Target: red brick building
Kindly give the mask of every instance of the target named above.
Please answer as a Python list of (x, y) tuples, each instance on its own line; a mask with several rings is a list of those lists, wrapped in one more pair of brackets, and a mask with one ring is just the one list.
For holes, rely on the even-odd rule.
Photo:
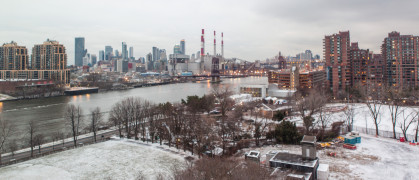
[(389, 86), (399, 87), (405, 89), (414, 88), (419, 86), (419, 70), (419, 36), (407, 35), (400, 35), (400, 32), (393, 31), (388, 34), (388, 37), (385, 38), (382, 45), (382, 55), (385, 62), (385, 77)]
[(327, 87), (332, 91), (334, 96), (336, 96), (341, 92), (346, 90), (346, 89), (351, 87), (352, 75), (350, 59), (350, 36), (349, 31), (340, 32), (336, 34), (325, 36), (324, 41), (324, 55), (327, 77)]

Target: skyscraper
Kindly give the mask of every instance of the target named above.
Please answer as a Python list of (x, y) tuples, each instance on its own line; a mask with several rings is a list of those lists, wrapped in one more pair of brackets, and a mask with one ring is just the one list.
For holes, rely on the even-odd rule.
[(350, 52), (350, 57), (352, 72), (352, 84), (355, 85), (361, 83), (362, 85), (366, 85), (369, 77), (368, 76), (368, 64), (371, 57), (372, 59), (372, 55), (369, 50), (370, 49), (360, 49), (357, 42), (353, 42), (355, 43), (351, 43)]
[(344, 32), (340, 32), (336, 34), (325, 36), (324, 43), (324, 58), (326, 62), (327, 85), (333, 93), (335, 97), (341, 92), (351, 87), (352, 74), (351, 71), (351, 63), (349, 59), (350, 47), (350, 38), (349, 31)]
[(127, 60), (128, 58), (127, 44), (124, 42), (122, 42), (122, 58), (123, 60)]
[(84, 37), (76, 37), (75, 40), (75, 66), (82, 66), (83, 64), (83, 57), (84, 57), (86, 53), (85, 46), (85, 41)]
[(113, 55), (112, 52), (113, 52), (113, 48), (110, 46), (105, 46), (105, 60), (111, 60)]
[(184, 55), (185, 53), (185, 41), (183, 38), (180, 42), (180, 52), (182, 53), (179, 53)]
[(96, 64), (97, 62), (97, 56), (94, 54), (92, 54), (91, 57), (91, 64), (92, 66)]
[(6, 44), (2, 44), (4, 45), (0, 47), (0, 70), (24, 70), (28, 69), (29, 63), (29, 56), (28, 56), (26, 47), (22, 46), (18, 46), (17, 43), (12, 41), (13, 42)]
[(180, 45), (176, 45), (174, 46), (174, 50), (173, 54), (182, 54), (182, 53)]
[(160, 58), (159, 59), (163, 61), (167, 61), (167, 57), (166, 50), (164, 49), (160, 49), (159, 51), (160, 55), (159, 56)]
[(156, 61), (160, 59), (159, 55), (160, 56), (159, 48), (155, 47), (153, 47), (152, 50), (153, 61)]
[(147, 53), (146, 60), (146, 66), (148, 71), (154, 70), (154, 65), (153, 56), (150, 52), (148, 55)]
[(129, 58), (133, 60), (135, 59), (134, 56), (133, 52), (134, 54), (134, 50), (133, 47), (130, 47), (129, 50)]
[(105, 60), (104, 57), (105, 59), (105, 54), (103, 50), (102, 50), (100, 51), (99, 52), (99, 61), (104, 61)]
[(67, 65), (67, 59), (66, 50), (64, 46), (58, 42), (57, 41), (53, 41), (48, 39), (48, 40), (44, 42), (45, 43), (39, 45), (35, 45), (32, 50), (32, 69), (41, 70), (65, 70)]
[(120, 54), (118, 50), (115, 50), (115, 52), (114, 56), (117, 58), (121, 57), (120, 56)]
[(400, 32), (393, 31), (388, 34), (388, 37), (385, 38), (382, 45), (382, 56), (386, 64), (385, 71), (387, 81), (389, 86), (391, 86), (406, 89), (411, 88), (415, 88), (419, 86), (419, 36), (407, 35), (400, 35)]

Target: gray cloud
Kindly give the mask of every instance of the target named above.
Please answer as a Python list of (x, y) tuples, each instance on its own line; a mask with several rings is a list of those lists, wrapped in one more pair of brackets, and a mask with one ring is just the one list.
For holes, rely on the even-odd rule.
[(17, 0), (5, 2), (0, 8), (0, 38), (3, 43), (13, 40), (31, 49), (33, 45), (41, 43), (48, 38), (58, 40), (66, 46), (70, 64), (74, 64), (74, 37), (82, 36), (86, 38), (86, 47), (90, 53), (97, 54), (99, 50), (103, 50), (105, 45), (110, 45), (120, 50), (122, 41), (127, 42), (128, 46), (133, 46), (136, 57), (144, 56), (151, 51), (152, 46), (163, 48), (172, 53), (174, 45), (182, 39), (186, 39), (187, 53), (196, 53), (200, 48), (200, 32), (202, 28), (206, 29), (206, 51), (212, 53), (213, 49), (212, 44), (213, 40), (212, 31), (217, 30), (218, 53), (220, 50), (220, 32), (224, 31), (225, 51), (226, 57), (237, 57), (249, 60), (262, 59), (273, 56), (279, 51), (287, 55), (294, 55), (307, 49), (311, 49), (316, 54), (322, 54), (322, 40), (326, 34), (332, 34), (342, 30), (351, 30), (351, 41), (358, 41), (361, 48), (368, 48), (378, 53), (380, 44), (389, 31), (397, 30), (404, 34), (413, 34), (418, 35), (418, 24), (419, 14), (415, 8), (419, 6), (419, 1), (409, 0), (394, 1), (390, 0), (353, 0), (349, 1), (333, 0), (299, 0), (293, 1), (271, 0), (238, 0), (224, 1), (220, 0), (206, 1), (182, 0), (175, 1), (167, 0), (156, 1), (134, 0), (123, 0), (119, 1), (105, 0), (84, 0), (63, 1), (50, 0), (30, 1)]

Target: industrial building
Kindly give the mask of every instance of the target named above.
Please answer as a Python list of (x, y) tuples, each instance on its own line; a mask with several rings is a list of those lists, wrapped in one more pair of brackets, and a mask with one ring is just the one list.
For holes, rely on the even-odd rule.
[(223, 65), (225, 60), (223, 54), (224, 53), (223, 46), (223, 32), (221, 35), (222, 37), (221, 54), (216, 54), (216, 33), (214, 30), (214, 51), (213, 55), (208, 54), (210, 53), (205, 54), (205, 32), (202, 28), (201, 41), (201, 50), (199, 55), (198, 53), (196, 61), (195, 58), (191, 59), (190, 56), (185, 54), (185, 40), (181, 41), (180, 45), (176, 45), (174, 48), (174, 53), (169, 55), (168, 69), (169, 75), (179, 75), (183, 72), (191, 72), (196, 75), (220, 74), (220, 72), (224, 67)]

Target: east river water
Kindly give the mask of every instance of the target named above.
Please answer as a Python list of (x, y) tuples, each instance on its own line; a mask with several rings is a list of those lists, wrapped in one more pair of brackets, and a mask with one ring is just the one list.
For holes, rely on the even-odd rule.
[[(17, 140), (19, 145), (26, 142), (28, 123), (32, 119), (39, 127), (39, 131), (50, 139), (52, 133), (61, 130), (68, 129), (63, 117), (67, 104), (79, 105), (83, 111), (83, 114), (89, 114), (90, 110), (99, 106), (102, 112), (109, 112), (112, 106), (119, 101), (127, 97), (139, 97), (155, 103), (174, 102), (179, 102), (188, 96), (195, 95), (201, 96), (210, 93), (213, 86), (229, 86), (232, 91), (238, 94), (238, 88), (240, 84), (268, 84), (267, 77), (248, 77), (244, 78), (230, 78), (222, 79), (222, 82), (213, 84), (208, 81), (181, 83), (139, 88), (90, 94), (74, 96), (65, 96), (37, 99), (0, 102), (0, 116), (13, 124), (14, 129), (12, 138)], [(107, 121), (107, 113), (105, 113), (105, 121)]]

